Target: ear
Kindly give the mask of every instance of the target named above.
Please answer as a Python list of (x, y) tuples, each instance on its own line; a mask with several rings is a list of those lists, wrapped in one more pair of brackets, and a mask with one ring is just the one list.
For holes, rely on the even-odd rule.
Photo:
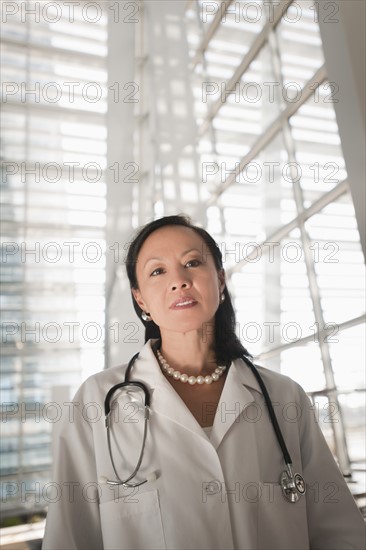
[(219, 285), (220, 291), (220, 293), (222, 293), (226, 286), (225, 271), (223, 268), (218, 271), (218, 276), (220, 287)]
[(139, 306), (143, 311), (148, 311), (148, 310), (144, 301), (142, 297), (141, 293), (139, 289), (132, 288), (131, 291), (133, 296), (135, 300)]

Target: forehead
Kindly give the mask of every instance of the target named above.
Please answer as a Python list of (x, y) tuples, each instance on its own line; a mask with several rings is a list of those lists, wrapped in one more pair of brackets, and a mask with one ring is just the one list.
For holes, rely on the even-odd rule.
[(207, 254), (209, 251), (205, 242), (198, 233), (196, 233), (193, 229), (182, 226), (166, 226), (155, 231), (146, 239), (139, 252), (138, 258), (147, 258), (151, 256), (157, 255), (161, 256), (165, 253), (173, 252), (182, 253), (193, 248), (195, 248), (203, 254)]

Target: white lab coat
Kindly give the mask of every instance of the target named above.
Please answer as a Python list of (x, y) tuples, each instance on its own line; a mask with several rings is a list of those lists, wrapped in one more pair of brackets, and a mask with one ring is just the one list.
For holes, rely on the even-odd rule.
[[(154, 355), (149, 341), (143, 348), (133, 370), (133, 379), (141, 381), (149, 388), (151, 395), (151, 414), (144, 456), (137, 480), (155, 472), (157, 478), (133, 490), (108, 486), (103, 478), (115, 479), (108, 451), (103, 407), (106, 394), (112, 386), (123, 381), (125, 367), (110, 368), (89, 378), (80, 388), (64, 422), (56, 471), (59, 494), (49, 507), (43, 550), (93, 549), (123, 549), (130, 550), (161, 549), (202, 550), (259, 549), (284, 550), (309, 549), (330, 550), (363, 549), (365, 545), (363, 520), (321, 433), (309, 400), (303, 390), (289, 378), (263, 368), (260, 371), (274, 405), (282, 432), (293, 461), (294, 471), (302, 474), (307, 484), (307, 493), (296, 505), (285, 501), (279, 485), (279, 477), (284, 468), (283, 457), (270, 422), (261, 391), (250, 369), (240, 360), (234, 361), (228, 373), (215, 417), (210, 440), (162, 374)], [(119, 447), (115, 460), (120, 477), (125, 478), (132, 473), (138, 459), (143, 426), (143, 413), (139, 398), (134, 392), (119, 394), (114, 426), (113, 448)]]

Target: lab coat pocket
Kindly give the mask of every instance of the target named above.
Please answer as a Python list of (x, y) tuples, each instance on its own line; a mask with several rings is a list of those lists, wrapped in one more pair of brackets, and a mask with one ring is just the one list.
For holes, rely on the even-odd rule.
[(309, 543), (306, 508), (306, 500), (305, 496), (300, 497), (299, 501), (295, 503), (289, 502), (284, 496), (280, 485), (273, 483), (263, 483), (260, 501), (258, 511), (258, 548), (274, 550), (309, 550)]
[(137, 489), (130, 489), (128, 493), (122, 496), (119, 494), (114, 496), (108, 500), (102, 500), (100, 504), (100, 511), (104, 548), (106, 550), (143, 550), (161, 550), (166, 548), (165, 543), (161, 515), (158, 490), (147, 491), (143, 492)]

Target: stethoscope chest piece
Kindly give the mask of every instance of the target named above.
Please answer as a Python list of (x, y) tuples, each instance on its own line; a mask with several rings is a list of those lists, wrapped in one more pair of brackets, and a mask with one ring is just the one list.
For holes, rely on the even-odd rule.
[(284, 497), (290, 502), (294, 503), (298, 502), (301, 496), (305, 494), (306, 490), (306, 485), (304, 480), (302, 476), (298, 473), (291, 475), (286, 470), (281, 474), (280, 483)]

